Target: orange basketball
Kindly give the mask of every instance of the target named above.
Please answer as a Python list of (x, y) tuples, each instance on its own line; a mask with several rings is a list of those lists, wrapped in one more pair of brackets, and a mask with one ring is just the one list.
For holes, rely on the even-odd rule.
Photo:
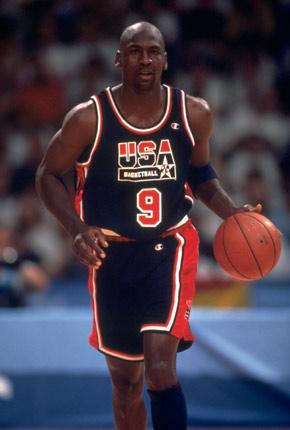
[(281, 233), (271, 221), (263, 215), (253, 212), (242, 212), (229, 217), (219, 226), (214, 239), (213, 248), (215, 258), (222, 269), (235, 279), (244, 280), (257, 280), (269, 274), (278, 262), (281, 252)]

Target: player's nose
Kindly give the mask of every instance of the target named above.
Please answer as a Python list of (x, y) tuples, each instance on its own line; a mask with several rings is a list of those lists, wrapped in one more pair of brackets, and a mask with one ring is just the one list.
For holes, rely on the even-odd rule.
[(152, 59), (149, 54), (145, 51), (144, 52), (143, 50), (142, 55), (140, 59), (141, 64), (150, 64), (152, 63)]

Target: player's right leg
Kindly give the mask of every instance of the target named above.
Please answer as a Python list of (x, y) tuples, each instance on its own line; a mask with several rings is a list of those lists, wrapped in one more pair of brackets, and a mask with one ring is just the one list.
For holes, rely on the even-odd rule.
[(143, 396), (144, 384), (144, 366), (143, 362), (131, 362), (122, 360), (107, 356), (106, 359), (110, 373), (112, 382), (112, 394), (113, 408), (116, 426), (116, 430), (145, 430), (147, 421), (145, 405)]

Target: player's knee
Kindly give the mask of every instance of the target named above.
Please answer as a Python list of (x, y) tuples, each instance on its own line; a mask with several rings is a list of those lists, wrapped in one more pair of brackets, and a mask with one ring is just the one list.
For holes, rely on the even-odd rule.
[(146, 367), (146, 373), (145, 371), (146, 378), (146, 382), (149, 389), (154, 390), (164, 390), (169, 388), (177, 384), (176, 374), (175, 370), (169, 362), (165, 361), (159, 361), (156, 363), (149, 363)]
[(112, 380), (113, 389), (115, 396), (116, 396), (126, 403), (129, 399), (131, 402), (143, 396), (143, 378), (139, 377), (131, 378), (124, 377), (123, 375), (121, 376), (115, 376)]

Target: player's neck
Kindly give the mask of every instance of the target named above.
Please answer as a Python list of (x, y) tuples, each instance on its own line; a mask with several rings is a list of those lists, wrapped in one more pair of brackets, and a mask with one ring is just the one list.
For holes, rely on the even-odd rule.
[(130, 114), (133, 112), (143, 114), (150, 114), (154, 110), (158, 111), (163, 109), (165, 102), (166, 97), (164, 87), (160, 84), (156, 85), (149, 90), (136, 89), (131, 86), (129, 87), (124, 84), (117, 87), (114, 95), (118, 105), (121, 110), (126, 114)]

